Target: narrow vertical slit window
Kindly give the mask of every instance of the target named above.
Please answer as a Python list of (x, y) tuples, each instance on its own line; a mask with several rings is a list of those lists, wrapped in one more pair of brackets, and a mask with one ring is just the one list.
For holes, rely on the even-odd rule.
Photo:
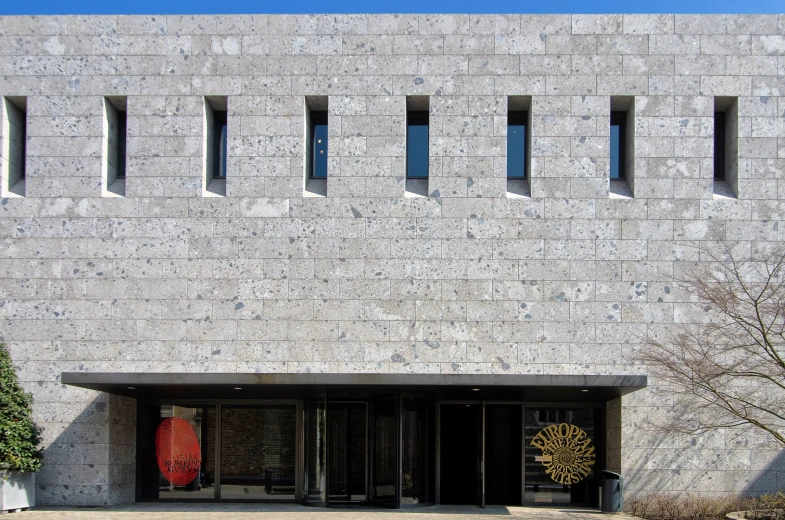
[(634, 196), (634, 174), (635, 118), (635, 99), (631, 96), (615, 96), (610, 98), (609, 144), (609, 168), (610, 178), (609, 191), (611, 197), (623, 197), (630, 198)]
[(429, 164), (429, 98), (425, 96), (409, 96), (406, 101), (407, 106), (406, 119), (406, 194), (410, 196), (427, 196), (428, 192)]
[(507, 179), (526, 179), (526, 112), (518, 111), (510, 111), (508, 114), (507, 137)]
[(117, 151), (116, 158), (117, 172), (116, 179), (125, 179), (126, 175), (126, 164), (127, 142), (127, 112), (124, 110), (118, 111), (117, 134)]
[(214, 178), (226, 179), (227, 163), (227, 123), (228, 119), (226, 110), (215, 110), (213, 117), (213, 158), (214, 162), (213, 166)]
[(530, 121), (530, 110), (531, 98), (527, 96), (508, 96), (506, 158), (507, 162), (506, 177), (506, 191), (508, 197), (524, 197), (530, 195), (530, 148), (531, 138), (529, 130), (531, 128)]
[(713, 176), (715, 181), (726, 181), (725, 160), (725, 112), (714, 112), (714, 174)]
[(738, 170), (738, 97), (715, 97), (714, 104), (713, 173), (713, 193), (715, 198), (737, 198), (739, 193)]
[(210, 96), (204, 98), (204, 118), (203, 122), (204, 132), (204, 183), (203, 196), (225, 196), (227, 192), (226, 186), (227, 182), (228, 158), (228, 99), (224, 96)]
[(625, 144), (626, 124), (626, 112), (615, 111), (611, 112), (610, 133), (610, 178), (613, 180), (626, 180)]
[(2, 99), (3, 120), (3, 129), (2, 149), (0, 156), (2, 163), (2, 186), (0, 190), (0, 196), (6, 197), (11, 196), (25, 197), (26, 162), (27, 118), (27, 100), (23, 97), (7, 97)]
[(312, 153), (310, 159), (310, 177), (316, 179), (327, 179), (328, 139), (328, 119), (326, 111), (311, 111), (311, 129), (310, 136)]
[(102, 192), (104, 196), (125, 196), (127, 122), (127, 99), (123, 97), (115, 97), (111, 98), (104, 98), (104, 112), (103, 173)]
[(428, 112), (420, 111), (407, 112), (407, 177), (411, 179), (428, 179), (428, 162), (429, 116)]
[(305, 183), (304, 197), (318, 197), (327, 195), (329, 126), (328, 107), (328, 96), (306, 96), (305, 101)]

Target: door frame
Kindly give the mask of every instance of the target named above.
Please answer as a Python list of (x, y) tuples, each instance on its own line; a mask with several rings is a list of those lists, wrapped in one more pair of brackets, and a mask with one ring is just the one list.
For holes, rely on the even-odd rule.
[[(526, 409), (531, 408), (540, 408), (563, 409), (585, 408), (598, 410), (597, 422), (601, 425), (601, 435), (595, 441), (598, 448), (597, 453), (604, 459), (605, 454), (606, 418), (605, 403), (592, 401), (587, 403), (565, 402), (532, 402), (519, 400), (478, 399), (474, 400), (437, 400), (436, 435), (436, 503), (441, 504), (441, 404), (482, 404), (482, 427), (481, 442), (482, 448), (480, 477), (481, 481), (481, 494), (480, 507), (485, 508), (486, 462), (485, 458), (486, 436), (486, 405), (521, 405), (521, 479), (520, 502), (512, 505), (534, 505), (525, 501), (526, 485), (525, 459), (526, 455), (526, 437), (525, 433), (526, 419)], [(605, 463), (603, 459), (601, 465), (603, 468)]]
[[(139, 399), (136, 410), (144, 410), (148, 407), (162, 404), (189, 407), (214, 407), (216, 415), (215, 462), (215, 493), (213, 498), (188, 500), (188, 502), (278, 502), (305, 503), (305, 405), (307, 401), (319, 400), (322, 396), (303, 399)], [(223, 405), (246, 405), (250, 406), (277, 405), (295, 406), (296, 412), (295, 457), (295, 499), (245, 500), (222, 499), (220, 494), (221, 432), (221, 414)], [(486, 481), (485, 446), (487, 422), (486, 405), (520, 405), (522, 409), (521, 462), (521, 496), (519, 505), (525, 505), (526, 481), (525, 461), (526, 453), (525, 425), (527, 408), (568, 409), (573, 408), (589, 408), (598, 411), (596, 419), (601, 429), (601, 434), (595, 440), (601, 468), (605, 466), (606, 436), (606, 415), (605, 402), (592, 401), (583, 403), (573, 402), (552, 402), (493, 399), (443, 400), (435, 398), (435, 504), (441, 504), (441, 408), (442, 404), (478, 404), (482, 406), (481, 427), (481, 507), (485, 506), (485, 487)], [(371, 406), (374, 401), (395, 398), (396, 422), (396, 459), (395, 508), (401, 508), (402, 452), (403, 448), (403, 397), (408, 394), (403, 391), (373, 399), (359, 399), (336, 400), (336, 402), (365, 402), (367, 419), (366, 430), (366, 503), (372, 503), (373, 460), (371, 449), (372, 439)], [(141, 499), (140, 452), (137, 448), (136, 501), (177, 501), (164, 499)], [(329, 398), (324, 392), (325, 412), (328, 421)], [(327, 501), (319, 506), (326, 507), (329, 502), (329, 486), (327, 490)], [(329, 468), (326, 468), (327, 485), (329, 485)], [(137, 444), (141, 432), (137, 429)], [(386, 507), (391, 504), (378, 503)], [(312, 507), (318, 504), (308, 503)]]

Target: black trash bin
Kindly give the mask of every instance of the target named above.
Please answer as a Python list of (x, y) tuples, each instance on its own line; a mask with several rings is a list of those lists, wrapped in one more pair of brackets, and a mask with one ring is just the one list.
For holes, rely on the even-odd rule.
[(601, 476), (600, 484), (601, 488), (601, 511), (605, 513), (618, 513), (623, 512), (623, 479), (621, 475), (607, 470), (603, 470)]

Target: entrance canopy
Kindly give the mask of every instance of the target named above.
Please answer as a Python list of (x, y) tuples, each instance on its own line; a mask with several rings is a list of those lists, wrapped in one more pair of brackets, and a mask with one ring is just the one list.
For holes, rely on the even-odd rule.
[(335, 397), (341, 396), (370, 398), (400, 392), (417, 396), (444, 399), (512, 399), (533, 402), (599, 402), (611, 400), (647, 386), (647, 375), (633, 375), (453, 374), (289, 373), (123, 373), (63, 372), (61, 380), (64, 384), (136, 398), (174, 399), (286, 399), (307, 398), (317, 393), (328, 392)]

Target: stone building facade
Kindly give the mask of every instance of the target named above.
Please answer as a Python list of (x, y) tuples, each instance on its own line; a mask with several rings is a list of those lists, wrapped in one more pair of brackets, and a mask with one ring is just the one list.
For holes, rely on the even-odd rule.
[[(35, 395), (34, 417), (44, 429), (47, 459), (37, 481), (40, 504), (105, 505), (137, 500), (137, 404), (131, 383), (115, 394), (63, 384), (62, 373), (220, 375), (225, 383), (248, 374), (359, 374), (486, 377), (525, 376), (649, 376), (646, 388), (602, 402), (607, 433), (604, 466), (624, 473), (629, 494), (650, 490), (703, 493), (752, 493), (782, 489), (785, 471), (777, 452), (757, 447), (757, 433), (737, 430), (711, 432), (694, 438), (661, 435), (649, 427), (674, 413), (673, 393), (634, 359), (643, 337), (703, 319), (703, 308), (674, 281), (685, 267), (705, 260), (700, 247), (735, 241), (752, 253), (780, 241), (785, 197), (785, 15), (344, 15), (248, 16), (86, 16), (0, 17), (0, 96), (3, 100), (0, 223), (0, 339), (9, 346), (23, 385)], [(412, 188), (406, 177), (407, 108), (419, 103), (429, 114), (429, 177), (424, 191)], [(306, 173), (307, 114), (317, 108), (328, 110), (328, 175), (320, 189), (309, 189)], [(507, 180), (507, 123), (513, 105), (528, 114), (527, 175), (519, 187)], [(610, 181), (610, 111), (622, 109), (628, 116), (627, 181)], [(208, 113), (227, 110), (226, 180), (209, 170)], [(715, 182), (714, 139), (716, 111), (726, 113), (726, 182)], [(110, 131), (123, 111), (127, 119), (124, 181), (112, 156), (117, 145)], [(19, 123), (27, 126), (20, 152)]]

